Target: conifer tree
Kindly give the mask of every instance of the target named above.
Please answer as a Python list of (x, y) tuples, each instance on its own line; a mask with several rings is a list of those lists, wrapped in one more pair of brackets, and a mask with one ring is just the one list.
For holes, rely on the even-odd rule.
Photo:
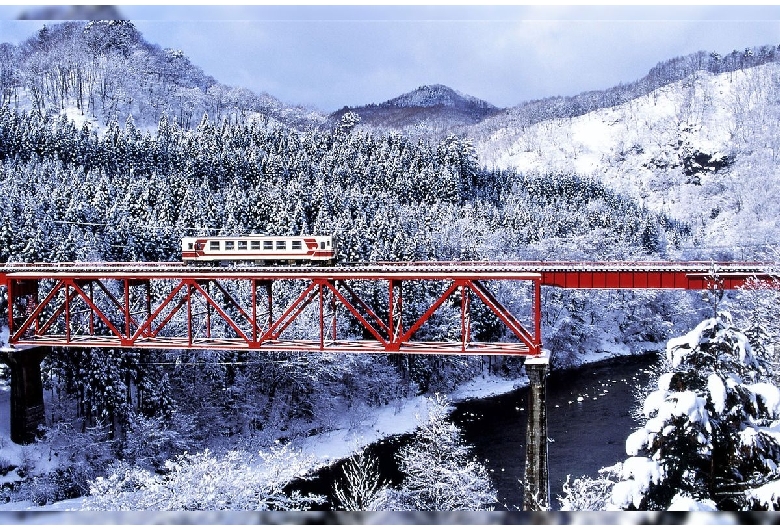
[[(658, 388), (647, 396), (643, 409), (648, 421), (626, 440), (626, 450), (630, 457), (622, 465), (622, 480), (612, 488), (612, 505), (622, 509), (661, 510), (695, 502), (699, 507), (732, 510), (753, 508), (752, 491), (779, 480), (780, 442), (776, 433), (776, 425), (780, 415), (780, 389), (764, 380), (763, 364), (755, 357), (747, 337), (733, 326), (730, 315), (721, 312), (714, 318), (706, 320), (685, 336), (669, 341), (667, 348), (668, 371), (658, 378)], [(775, 499), (772, 509), (780, 507)]]

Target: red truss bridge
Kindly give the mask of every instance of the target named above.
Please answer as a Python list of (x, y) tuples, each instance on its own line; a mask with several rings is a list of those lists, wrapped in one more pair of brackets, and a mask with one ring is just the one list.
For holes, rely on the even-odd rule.
[[(751, 278), (769, 279), (778, 268), (772, 263), (649, 262), (430, 262), (410, 263), (406, 262), (329, 267), (190, 267), (177, 263), (106, 263), (6, 264), (0, 267), (0, 287), (7, 291), (9, 342), (12, 346), (47, 346), (168, 349), (201, 349), (388, 353), (541, 355), (541, 325), (541, 286), (582, 289), (735, 289)], [(475, 312), (505, 330), (500, 342), (479, 342), (473, 326)]]

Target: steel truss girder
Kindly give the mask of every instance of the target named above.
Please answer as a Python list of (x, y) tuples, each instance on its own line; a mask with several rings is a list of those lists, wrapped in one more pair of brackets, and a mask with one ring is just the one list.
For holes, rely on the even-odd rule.
[[(123, 347), (157, 349), (187, 349), (452, 354), (490, 354), (535, 356), (541, 354), (540, 275), (530, 274), (513, 280), (534, 282), (535, 290), (531, 308), (534, 329), (530, 330), (492, 294), (483, 281), (474, 278), (434, 279), (383, 279), (295, 278), (301, 286), (281, 311), (274, 304), (273, 288), (280, 280), (249, 278), (104, 278), (56, 278), (48, 291), (41, 287), (42, 277), (33, 289), (31, 280), (25, 279), (23, 284), (7, 277), (5, 282), (12, 302), (9, 306), (10, 343), (17, 345), (92, 347)], [(471, 335), (471, 312), (474, 302), (481, 302), (506, 328), (510, 342), (475, 342)], [(404, 314), (403, 286), (406, 281), (432, 281), (445, 287), (418, 315)], [(422, 329), (447, 304), (460, 312), (454, 333), (459, 340), (416, 340)], [(376, 308), (357, 293), (355, 284), (377, 282), (387, 282), (387, 297)], [(338, 337), (338, 316), (346, 316), (364, 333), (362, 338)], [(300, 329), (289, 332), (297, 324), (308, 327), (308, 336), (300, 337)], [(316, 325), (301, 321), (307, 311), (314, 314)], [(152, 290), (159, 293), (153, 301)]]

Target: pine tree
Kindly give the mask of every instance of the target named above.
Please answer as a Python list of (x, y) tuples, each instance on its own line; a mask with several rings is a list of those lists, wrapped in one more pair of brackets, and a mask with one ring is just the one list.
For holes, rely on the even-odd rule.
[[(725, 509), (748, 509), (752, 508), (751, 491), (779, 480), (780, 444), (776, 432), (777, 420), (780, 416), (780, 389), (762, 380), (765, 374), (761, 362), (755, 358), (747, 337), (733, 326), (730, 315), (720, 312), (715, 318), (706, 320), (685, 336), (670, 340), (667, 347), (667, 361), (671, 370), (658, 377), (658, 388), (647, 396), (643, 409), (648, 422), (626, 439), (626, 450), (631, 457), (622, 464), (622, 480), (612, 488), (612, 502), (616, 507), (649, 510), (669, 509), (682, 502), (693, 502), (702, 507)], [(775, 500), (774, 509), (780, 507)]]

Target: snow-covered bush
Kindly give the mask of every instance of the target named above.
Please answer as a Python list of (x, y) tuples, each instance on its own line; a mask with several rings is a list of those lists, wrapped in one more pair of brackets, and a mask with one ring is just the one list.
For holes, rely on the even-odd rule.
[(185, 414), (174, 414), (174, 421), (168, 420), (160, 415), (149, 417), (134, 413), (129, 416), (128, 426), (121, 440), (118, 444), (118, 451), (123, 461), (131, 465), (135, 465), (153, 470), (161, 468), (166, 461), (190, 448), (193, 444), (191, 422)]
[(558, 499), (561, 511), (600, 511), (606, 509), (610, 493), (619, 476), (622, 466), (618, 464), (611, 467), (600, 469), (597, 478), (583, 476), (573, 480), (567, 475), (567, 480), (562, 486), (563, 494)]
[(82, 496), (88, 493), (90, 481), (105, 471), (114, 459), (113, 445), (108, 436), (108, 430), (104, 427), (94, 428), (81, 432), (65, 424), (58, 424), (46, 430), (43, 437), (37, 444), (22, 446), (18, 466), (15, 471), (23, 479), (11, 494), (11, 501), (30, 501), (37, 505), (47, 505), (55, 502)]
[[(745, 509), (757, 504), (754, 491), (779, 478), (780, 444), (780, 389), (762, 380), (764, 366), (755, 358), (747, 337), (734, 327), (729, 314), (721, 312), (714, 318), (706, 320), (685, 336), (670, 340), (667, 346), (668, 371), (658, 378), (657, 389), (646, 397), (643, 410), (647, 422), (627, 438), (626, 451), (630, 457), (622, 465), (621, 480), (612, 487), (610, 507), (658, 510), (693, 504), (700, 509)], [(759, 498), (768, 499), (765, 493)]]
[(209, 450), (194, 454), (185, 454), (167, 462), (163, 473), (155, 473), (120, 462), (104, 477), (99, 477), (90, 483), (90, 495), (84, 505), (87, 510), (248, 510), (265, 511), (288, 510), (308, 510), (313, 503), (322, 502), (322, 497), (314, 495), (302, 495), (298, 492), (286, 493), (284, 487), (294, 479), (305, 476), (311, 465), (311, 460), (283, 445), (255, 455), (244, 451), (230, 451), (223, 455), (215, 455)]

